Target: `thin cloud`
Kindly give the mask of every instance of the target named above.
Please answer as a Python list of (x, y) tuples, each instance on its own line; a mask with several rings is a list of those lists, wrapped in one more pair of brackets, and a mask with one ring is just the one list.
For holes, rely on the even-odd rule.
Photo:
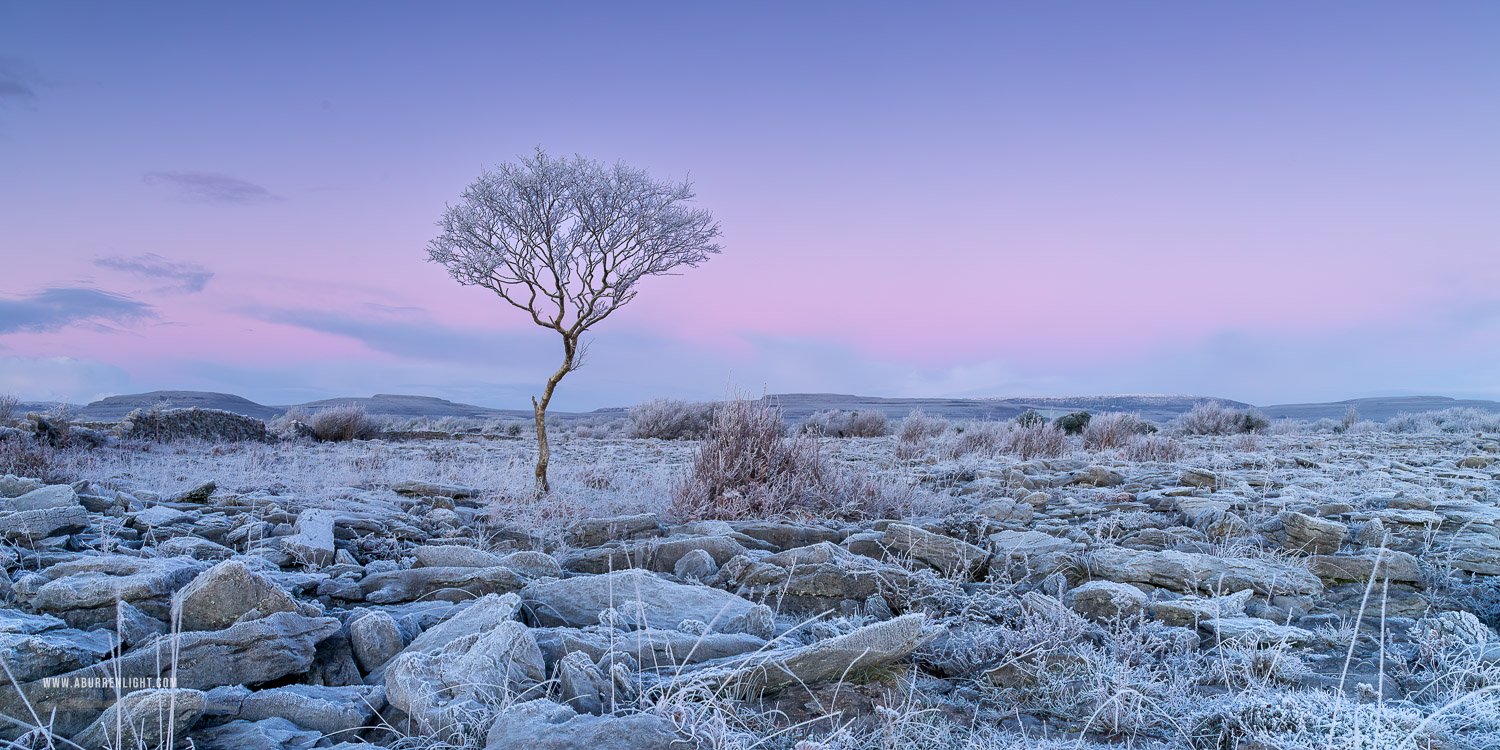
[(508, 334), (450, 327), (430, 321), (415, 308), (398, 308), (377, 304), (368, 304), (361, 307), (361, 315), (305, 309), (262, 308), (245, 311), (251, 316), (269, 322), (296, 327), (355, 340), (372, 350), (402, 357), (443, 362), (502, 362), (520, 346), (536, 346), (536, 337), (526, 338)]
[(237, 204), (254, 204), (282, 200), (281, 198), (260, 185), (233, 176), (216, 173), (189, 171), (159, 171), (146, 174), (144, 179), (148, 184), (169, 186), (176, 189), (182, 197), (205, 202)]
[(17, 298), (0, 298), (0, 334), (53, 332), (73, 325), (109, 323), (125, 324), (156, 317), (151, 306), (122, 295), (90, 288), (49, 288), (29, 296)]
[(148, 253), (134, 257), (112, 256), (96, 259), (93, 265), (165, 282), (163, 286), (157, 287), (156, 292), (200, 293), (215, 274), (198, 264), (171, 261), (155, 253)]
[(0, 56), (0, 101), (8, 99), (12, 100), (35, 101), (38, 97), (37, 90), (39, 80), (32, 68), (16, 58)]

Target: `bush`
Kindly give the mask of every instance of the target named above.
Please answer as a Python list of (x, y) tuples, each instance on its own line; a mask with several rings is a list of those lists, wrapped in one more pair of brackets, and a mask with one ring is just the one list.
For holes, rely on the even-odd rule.
[(1056, 458), (1062, 456), (1068, 451), (1064, 431), (1055, 424), (1044, 424), (1028, 427), (1014, 426), (1006, 432), (1002, 445), (1002, 452), (1027, 460), (1034, 458)]
[(896, 434), (898, 441), (903, 444), (914, 445), (928, 438), (940, 435), (947, 431), (949, 424), (948, 420), (938, 417), (928, 417), (921, 409), (914, 409), (897, 425)]
[(327, 407), (320, 409), (311, 415), (307, 423), (317, 441), (334, 442), (371, 439), (379, 435), (381, 430), (377, 424), (371, 420), (362, 406), (354, 405)]
[(711, 403), (695, 403), (672, 399), (658, 398), (640, 404), (629, 409), (625, 436), (633, 438), (652, 438), (668, 440), (698, 440), (707, 436), (714, 418), (715, 405)]
[(1183, 460), (1189, 453), (1188, 447), (1170, 436), (1146, 435), (1137, 435), (1125, 446), (1125, 455), (1128, 460), (1135, 462), (1173, 462)]
[(1091, 421), (1091, 414), (1085, 411), (1081, 411), (1066, 415), (1057, 419), (1055, 423), (1060, 429), (1068, 435), (1077, 435), (1081, 434)]
[(881, 437), (890, 433), (889, 422), (884, 413), (876, 411), (859, 412), (855, 411), (826, 410), (814, 413), (801, 426), (802, 431), (808, 434), (830, 437)]
[(673, 488), (673, 511), (684, 519), (737, 519), (781, 516), (858, 518), (888, 516), (911, 501), (911, 489), (863, 475), (839, 470), (821, 451), (818, 441), (803, 432), (788, 437), (781, 411), (762, 400), (739, 400), (727, 402), (716, 410), (708, 436), (695, 451), (691, 467)]
[(6, 422), (12, 419), (19, 404), (19, 398), (12, 394), (0, 394), (0, 423)]
[(1029, 409), (1016, 416), (1014, 420), (1018, 426), (1025, 427), (1033, 427), (1045, 424), (1048, 420), (1039, 412), (1034, 409)]
[(54, 461), (54, 449), (50, 446), (25, 437), (0, 435), (0, 475), (9, 474), (37, 479), (47, 482), (56, 482), (65, 481), (57, 473)]
[(1111, 413), (1102, 415), (1089, 421), (1082, 431), (1083, 447), (1088, 450), (1107, 450), (1125, 447), (1136, 436), (1144, 433), (1147, 425), (1134, 414), (1118, 413)]
[(1177, 429), (1184, 434), (1193, 435), (1228, 435), (1248, 433), (1264, 433), (1270, 428), (1270, 421), (1256, 409), (1239, 410), (1229, 408), (1217, 401), (1196, 403), (1189, 412), (1180, 416), (1176, 421)]
[(1401, 412), (1385, 424), (1385, 430), (1400, 433), (1445, 433), (1464, 434), (1500, 432), (1500, 414), (1484, 411), (1470, 407), (1456, 407), (1448, 409), (1418, 413)]

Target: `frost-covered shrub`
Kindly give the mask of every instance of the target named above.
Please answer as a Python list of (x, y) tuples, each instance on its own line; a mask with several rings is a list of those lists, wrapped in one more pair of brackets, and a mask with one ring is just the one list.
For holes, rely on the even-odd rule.
[(951, 433), (945, 435), (938, 447), (938, 454), (943, 458), (954, 459), (973, 454), (985, 456), (994, 456), (1000, 454), (1010, 426), (997, 422), (968, 422), (956, 425)]
[(1400, 433), (1425, 433), (1429, 434), (1446, 433), (1466, 434), (1500, 432), (1500, 413), (1488, 412), (1470, 407), (1456, 407), (1448, 409), (1418, 413), (1403, 412), (1385, 423), (1385, 430)]
[(368, 415), (363, 407), (358, 405), (324, 407), (311, 414), (307, 423), (317, 441), (332, 442), (372, 439), (380, 434), (380, 428)]
[(876, 411), (853, 411), (826, 410), (813, 413), (800, 427), (804, 433), (828, 437), (881, 437), (890, 433), (889, 422), (884, 413)]
[(0, 394), (0, 423), (7, 422), (13, 418), (16, 410), (19, 405), (19, 398), (11, 393)]
[(1145, 432), (1146, 424), (1134, 414), (1120, 413), (1111, 413), (1101, 415), (1090, 420), (1082, 431), (1083, 447), (1088, 450), (1106, 450), (1124, 447), (1136, 436)]
[(1254, 432), (1258, 433), (1265, 432), (1270, 426), (1270, 421), (1256, 409), (1232, 409), (1217, 401), (1199, 402), (1188, 412), (1178, 417), (1175, 423), (1178, 430), (1184, 434), (1193, 435), (1230, 435)]
[(1042, 424), (1031, 427), (1014, 427), (1006, 432), (1002, 450), (1006, 454), (1015, 456), (1023, 460), (1029, 460), (1033, 458), (1055, 458), (1063, 456), (1067, 451), (1067, 442), (1063, 431), (1055, 424)]
[(733, 519), (781, 516), (816, 517), (889, 517), (900, 512), (915, 499), (911, 485), (862, 472), (844, 471), (822, 453), (818, 440), (802, 432), (788, 436), (780, 410), (762, 400), (733, 400), (717, 408), (708, 436), (695, 451), (691, 467), (673, 489), (673, 512), (686, 519)]
[(1125, 447), (1125, 457), (1132, 462), (1174, 462), (1182, 460), (1188, 456), (1190, 452), (1188, 447), (1173, 437), (1162, 435), (1138, 435), (1133, 437)]
[(637, 405), (629, 410), (625, 430), (627, 438), (651, 438), (667, 440), (701, 440), (708, 435), (714, 418), (715, 407), (713, 403), (686, 401), (662, 398), (657, 398)]
[(938, 453), (942, 458), (955, 459), (970, 455), (992, 457), (1000, 455), (1014, 456), (1024, 460), (1035, 458), (1055, 458), (1067, 454), (1067, 440), (1062, 430), (1053, 423), (1038, 424), (1030, 427), (1022, 427), (1012, 422), (977, 422), (961, 425), (942, 438), (938, 445)]
[(897, 426), (895, 432), (898, 442), (905, 444), (916, 444), (928, 438), (939, 436), (949, 429), (949, 421), (939, 417), (929, 417), (921, 409), (913, 409)]
[(1034, 409), (1028, 409), (1015, 417), (1014, 421), (1018, 426), (1025, 427), (1034, 427), (1045, 423), (1049, 420), (1039, 412)]

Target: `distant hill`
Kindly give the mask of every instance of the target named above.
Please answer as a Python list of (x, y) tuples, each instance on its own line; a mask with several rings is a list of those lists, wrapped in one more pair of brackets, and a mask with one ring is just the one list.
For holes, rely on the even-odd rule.
[(1436, 396), (1409, 396), (1405, 397), (1387, 397), (1365, 398), (1326, 403), (1287, 404), (1263, 407), (1262, 411), (1270, 418), (1289, 418), (1313, 421), (1324, 418), (1342, 419), (1350, 406), (1354, 407), (1362, 419), (1384, 422), (1403, 412), (1415, 413), (1461, 407), (1469, 407), (1490, 412), (1500, 412), (1500, 402), (1488, 400), (1462, 400)]
[(136, 408), (147, 409), (159, 404), (166, 404), (173, 408), (187, 408), (196, 407), (222, 410), (262, 419), (273, 419), (285, 410), (262, 405), (236, 395), (212, 392), (165, 390), (136, 394), (110, 396), (77, 409), (77, 418), (92, 421), (113, 421), (120, 420)]
[[(1133, 412), (1150, 421), (1165, 422), (1189, 410), (1198, 402), (1217, 401), (1234, 408), (1249, 408), (1244, 402), (1193, 395), (1105, 395), (1054, 397), (962, 398), (886, 398), (824, 393), (771, 394), (765, 398), (779, 405), (788, 421), (797, 423), (822, 410), (877, 411), (897, 420), (914, 409), (953, 420), (1005, 420), (1032, 408), (1051, 416), (1071, 411), (1110, 412)], [(77, 418), (88, 421), (117, 421), (134, 409), (164, 404), (174, 408), (200, 407), (218, 409), (269, 420), (295, 407), (311, 411), (330, 406), (358, 405), (374, 416), (400, 417), (532, 419), (531, 409), (500, 409), (459, 403), (433, 397), (394, 394), (326, 399), (293, 405), (267, 406), (230, 394), (192, 391), (154, 391), (148, 393), (112, 396), (75, 409)], [(1432, 396), (1359, 398), (1329, 403), (1286, 404), (1260, 408), (1268, 417), (1312, 420), (1342, 417), (1352, 404), (1363, 418), (1383, 422), (1402, 412), (1420, 412), (1457, 407), (1470, 407), (1500, 413), (1500, 401), (1464, 400)], [(624, 406), (585, 412), (549, 412), (549, 417), (568, 422), (599, 418), (624, 417), (629, 410)], [(56, 404), (23, 404), (20, 410), (43, 410)]]

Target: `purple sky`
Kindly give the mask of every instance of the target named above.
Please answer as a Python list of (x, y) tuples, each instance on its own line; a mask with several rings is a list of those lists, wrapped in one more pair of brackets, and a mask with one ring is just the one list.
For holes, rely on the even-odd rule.
[(682, 276), (651, 281), (638, 300), (597, 328), (590, 364), (563, 382), (554, 405), (565, 410), (629, 404), (654, 395), (717, 398), (729, 388), (898, 396), (1198, 393), (1264, 403), (1421, 392), (1500, 399), (1500, 3), (1028, 3), (1024, 4), (714, 3), (91, 3), (0, 3), (0, 392), (68, 401), (163, 388), (230, 391), (268, 404), (392, 391), (519, 408), (561, 359), (558, 340), (484, 290), (459, 287), (424, 255), (440, 212), (482, 168), (536, 147), (644, 167), (663, 179), (689, 175), (724, 227), (724, 254)]

